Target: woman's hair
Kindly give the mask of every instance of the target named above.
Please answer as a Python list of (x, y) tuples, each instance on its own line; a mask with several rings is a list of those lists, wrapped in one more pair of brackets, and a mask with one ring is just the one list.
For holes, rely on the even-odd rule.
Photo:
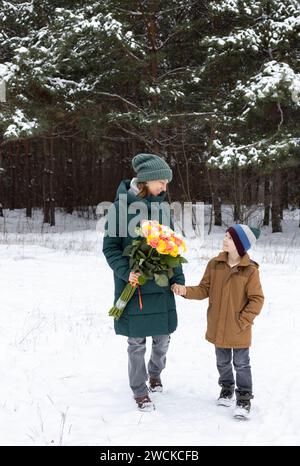
[(146, 182), (139, 182), (138, 181), (137, 186), (139, 189), (138, 197), (139, 196), (143, 198), (149, 196), (149, 190), (147, 186)]

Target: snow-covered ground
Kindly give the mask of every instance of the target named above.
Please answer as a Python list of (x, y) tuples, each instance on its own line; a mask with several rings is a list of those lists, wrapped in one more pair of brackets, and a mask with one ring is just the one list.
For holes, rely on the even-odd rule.
[[(96, 228), (96, 221), (58, 214), (58, 227), (41, 230), (40, 211), (35, 211), (35, 221), (24, 220), (24, 211), (5, 212), (5, 219), (0, 219), (0, 255), (1, 297), (0, 330), (1, 379), (0, 388), (0, 445), (7, 445), (228, 445), (300, 445), (300, 354), (299, 341), (300, 329), (299, 294), (300, 272), (300, 246), (299, 211), (285, 212), (282, 234), (271, 234), (267, 227), (250, 255), (260, 263), (261, 277), (266, 299), (262, 313), (255, 321), (251, 357), (255, 395), (251, 420), (246, 422), (233, 420), (231, 408), (218, 407), (215, 402), (219, 392), (213, 346), (204, 339), (207, 301), (187, 301), (177, 296), (179, 326), (171, 340), (166, 369), (162, 375), (165, 391), (153, 396), (157, 410), (151, 413), (141, 413), (136, 408), (128, 385), (127, 368), (127, 342), (125, 337), (116, 336), (108, 312), (113, 300), (113, 276), (101, 253), (102, 235)], [(208, 259), (219, 252), (225, 228), (214, 227), (211, 235), (205, 237), (205, 244), (199, 245), (195, 239), (188, 241), (188, 263), (185, 267), (187, 284), (197, 284), (201, 277)], [(148, 338), (148, 357), (151, 342)]]

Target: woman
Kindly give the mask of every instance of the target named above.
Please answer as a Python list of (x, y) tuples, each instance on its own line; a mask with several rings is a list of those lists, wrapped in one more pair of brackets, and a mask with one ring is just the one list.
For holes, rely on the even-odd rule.
[[(170, 335), (177, 328), (177, 316), (174, 295), (170, 287), (174, 283), (185, 285), (185, 281), (182, 266), (174, 268), (174, 276), (170, 279), (168, 287), (159, 287), (152, 279), (140, 288), (142, 297), (142, 310), (139, 304), (139, 296), (137, 290), (127, 305), (120, 319), (114, 322), (116, 334), (128, 336), (128, 363), (129, 383), (139, 410), (148, 411), (155, 409), (154, 405), (149, 396), (149, 392), (162, 392), (162, 385), (160, 375), (166, 364), (166, 355), (170, 340)], [(133, 203), (140, 202), (148, 216), (147, 220), (157, 220), (166, 224), (164, 215), (168, 205), (164, 200), (166, 195), (167, 184), (172, 180), (172, 171), (168, 164), (159, 156), (151, 154), (137, 154), (132, 161), (132, 166), (137, 175), (131, 180), (123, 180), (118, 187), (115, 201), (109, 212), (107, 226), (112, 220), (115, 224), (115, 235), (106, 234), (103, 241), (103, 252), (109, 265), (114, 271), (115, 295), (114, 303), (116, 303), (128, 281), (134, 284), (138, 281), (138, 274), (130, 271), (128, 258), (122, 255), (124, 248), (131, 243), (133, 238), (127, 228), (127, 234), (120, 234), (121, 228), (119, 223), (120, 213), (126, 220), (128, 226), (133, 217)], [(152, 336), (152, 350), (150, 359), (147, 366), (148, 374), (145, 366), (146, 336)], [(169, 216), (170, 222), (169, 226), (173, 229), (173, 222)], [(126, 200), (125, 205), (126, 212), (124, 216), (124, 196)], [(146, 383), (149, 375), (149, 389)]]

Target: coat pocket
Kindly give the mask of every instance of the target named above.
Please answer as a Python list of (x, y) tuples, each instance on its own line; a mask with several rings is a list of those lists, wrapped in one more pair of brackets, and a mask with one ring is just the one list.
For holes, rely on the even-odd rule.
[(240, 311), (236, 312), (235, 313), (235, 321), (238, 328), (238, 333), (240, 333), (244, 331), (244, 330), (241, 326), (239, 319), (240, 313)]
[(207, 322), (211, 321), (211, 307), (212, 307), (210, 303), (207, 309)]

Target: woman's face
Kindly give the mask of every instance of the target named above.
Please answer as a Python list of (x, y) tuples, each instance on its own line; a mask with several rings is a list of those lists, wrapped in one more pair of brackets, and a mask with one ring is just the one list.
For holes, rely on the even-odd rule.
[(167, 188), (168, 180), (152, 180), (147, 182), (147, 186), (150, 194), (154, 196), (158, 196), (161, 192), (165, 192)]
[(235, 245), (233, 240), (231, 236), (227, 231), (223, 240), (223, 251), (234, 254), (238, 254), (238, 252)]

